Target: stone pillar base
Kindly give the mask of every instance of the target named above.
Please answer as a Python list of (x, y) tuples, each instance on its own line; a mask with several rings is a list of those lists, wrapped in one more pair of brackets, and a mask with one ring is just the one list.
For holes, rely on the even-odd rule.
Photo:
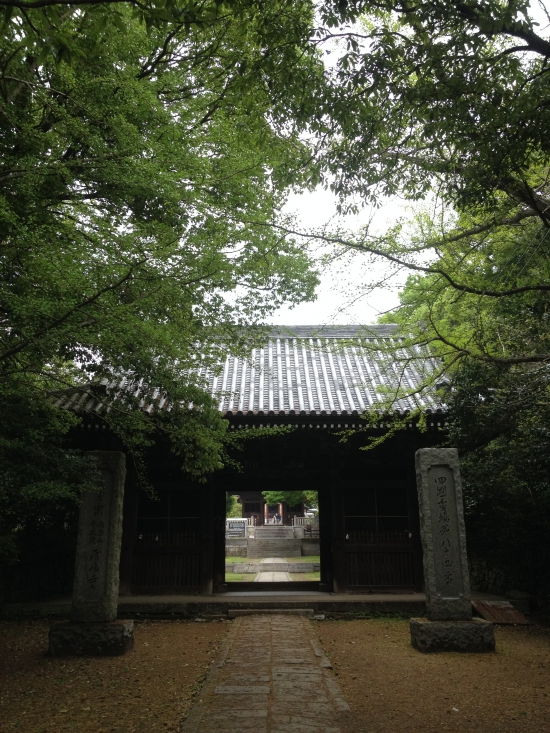
[(122, 655), (133, 649), (134, 641), (134, 622), (130, 620), (118, 620), (113, 622), (97, 623), (82, 623), (62, 622), (51, 626), (49, 634), (49, 654), (56, 657), (67, 656), (113, 656)]
[(465, 621), (432, 621), (422, 618), (410, 618), (411, 643), (413, 647), (422, 652), (426, 653), (444, 651), (473, 652), (495, 652), (494, 628), (493, 624), (485, 620), (476, 618)]

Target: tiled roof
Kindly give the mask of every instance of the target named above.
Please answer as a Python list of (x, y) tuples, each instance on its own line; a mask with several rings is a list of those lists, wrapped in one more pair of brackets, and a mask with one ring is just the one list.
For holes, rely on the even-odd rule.
[[(253, 350), (250, 359), (229, 356), (220, 375), (208, 375), (209, 391), (219, 398), (219, 408), (221, 412), (307, 413), (348, 414), (383, 405), (384, 399), (380, 389), (400, 389), (413, 393), (422, 380), (422, 375), (434, 368), (432, 362), (421, 355), (399, 350), (396, 361), (394, 349), (399, 347), (399, 341), (393, 336), (396, 326), (341, 327), (293, 326), (274, 331), (265, 347)], [(416, 395), (398, 400), (393, 407), (400, 412), (419, 408), (436, 410), (440, 406), (428, 395), (420, 396)], [(392, 349), (392, 357), (385, 351), (388, 346)]]
[[(248, 359), (228, 356), (220, 371), (205, 370), (198, 373), (198, 378), (218, 401), (220, 411), (225, 414), (295, 414), (342, 415), (360, 413), (372, 407), (383, 409), (388, 390), (400, 390), (406, 394), (391, 405), (393, 409), (402, 413), (420, 408), (428, 412), (441, 412), (441, 405), (425, 392), (413, 394), (435, 365), (432, 359), (421, 353), (403, 349), (395, 332), (397, 327), (389, 325), (375, 325), (366, 327), (348, 326), (291, 326), (274, 329), (264, 347), (254, 349)], [(60, 396), (56, 404), (75, 411), (102, 412), (108, 402), (81, 390)], [(120, 380), (115, 383), (104, 383), (106, 391), (112, 396), (120, 391), (129, 391), (139, 398), (140, 386)], [(158, 392), (152, 400), (142, 401), (142, 408), (150, 412), (169, 408), (169, 397)]]

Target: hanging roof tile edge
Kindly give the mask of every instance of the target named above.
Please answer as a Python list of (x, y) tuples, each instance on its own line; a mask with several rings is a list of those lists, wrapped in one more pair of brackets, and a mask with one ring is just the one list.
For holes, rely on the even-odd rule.
[[(393, 391), (397, 394), (392, 409), (393, 414), (404, 416), (420, 409), (424, 414), (443, 416), (447, 410), (432, 394), (420, 388), (424, 379), (435, 369), (435, 360), (426, 352), (402, 348), (397, 325), (341, 326), (302, 325), (298, 326), (273, 326), (264, 346), (253, 349), (247, 359), (229, 355), (219, 369), (201, 369), (196, 378), (218, 403), (218, 410), (227, 417), (268, 418), (287, 416), (297, 419), (314, 418), (356, 417), (369, 410), (387, 411), (387, 395)], [(140, 386), (123, 378), (112, 382), (103, 379), (102, 387), (105, 397), (97, 394), (97, 388), (90, 385), (58, 395), (55, 405), (78, 412), (101, 412), (107, 410), (109, 400), (125, 390), (139, 396)], [(149, 412), (161, 409), (170, 409), (169, 397), (157, 391), (142, 407)]]

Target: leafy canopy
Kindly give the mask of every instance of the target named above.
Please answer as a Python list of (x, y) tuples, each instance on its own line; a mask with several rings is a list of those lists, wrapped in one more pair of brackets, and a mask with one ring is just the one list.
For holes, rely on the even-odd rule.
[[(311, 3), (281, 1), (264, 5), (252, 2), (161, 4), (13, 4), (5, 11), (0, 58), (0, 405), (11, 419), (0, 426), (1, 503), (6, 556), (15, 557), (18, 532), (57, 503), (74, 500), (87, 485), (93, 468), (63, 445), (62, 438), (77, 419), (53, 405), (58, 390), (90, 392), (103, 401), (101, 416), (137, 458), (159, 435), (168, 437), (186, 472), (198, 479), (229, 461), (226, 449), (237, 441), (203, 387), (204, 369), (231, 351), (240, 354), (262, 338), (264, 320), (281, 303), (312, 299), (317, 278), (311, 259), (300, 243), (271, 229), (268, 223), (279, 220), (289, 187), (307, 185), (316, 174), (309, 149), (301, 137), (305, 116), (301, 111), (303, 95), (318, 84), (322, 69), (314, 51), (303, 46), (312, 22)], [(142, 407), (159, 404), (172, 408), (145, 412)]]
[(226, 493), (226, 518), (242, 518), (242, 505), (238, 501), (237, 496), (232, 494)]
[[(325, 3), (323, 38), (338, 38), (341, 52), (333, 72), (333, 105), (342, 137), (327, 149), (327, 160), (335, 177), (334, 188), (340, 193), (360, 191), (366, 195), (401, 193), (418, 200), (435, 186), (449, 200), (459, 205), (474, 204), (492, 206), (499, 191), (544, 216), (548, 198), (538, 187), (544, 183), (550, 149), (549, 122), (546, 110), (550, 84), (547, 66), (550, 55), (550, 41), (531, 18), (528, 0), (465, 0), (454, 4), (441, 0), (369, 0), (344, 4), (343, 18), (338, 16), (336, 3)], [(361, 23), (350, 29), (349, 24), (361, 18)], [(544, 166), (534, 173), (533, 166)]]
[[(337, 59), (331, 68), (323, 121), (328, 143), (322, 152), (325, 180), (341, 196), (342, 208), (348, 207), (347, 194), (377, 201), (380, 194), (397, 194), (416, 201), (427, 196), (432, 214), (419, 213), (414, 222), (400, 222), (380, 235), (367, 226), (358, 232), (302, 232), (305, 240), (320, 240), (372, 257), (385, 259), (395, 270), (411, 272), (400, 308), (382, 320), (402, 324), (403, 344), (415, 349), (419, 366), (426, 357), (423, 347), (435, 348), (444, 359), (443, 369), (430, 378), (426, 373), (422, 388), (439, 380), (445, 370), (465, 356), (502, 363), (545, 363), (549, 357), (546, 324), (536, 321), (544, 316), (550, 285), (547, 251), (550, 204), (548, 183), (550, 160), (547, 107), (550, 102), (550, 42), (547, 29), (540, 32), (527, 1), (471, 0), (453, 4), (439, 0), (372, 0), (341, 4), (325, 2), (320, 10), (325, 25), (317, 31), (320, 41), (339, 43)], [(387, 357), (405, 366), (410, 358), (397, 350)], [(513, 314), (524, 313), (526, 329), (520, 335)], [(403, 390), (388, 395), (388, 408)], [(297, 234), (295, 229), (283, 227), (284, 233)]]
[(318, 495), (316, 491), (286, 491), (263, 491), (262, 493), (266, 501), (269, 505), (273, 505), (286, 502), (291, 508), (302, 504), (317, 506), (318, 502)]
[(547, 365), (525, 367), (489, 364), (465, 358), (454, 376), (452, 391), (449, 395), (450, 419), (449, 442), (460, 450), (470, 554), (499, 571), (503, 590), (518, 588), (547, 599), (550, 592), (550, 547), (548, 540), (550, 525), (549, 404), (550, 385)]
[(529, 217), (506, 226), (491, 227), (476, 232), (475, 217), (468, 212), (461, 215), (447, 235), (437, 238), (437, 224), (424, 215), (417, 218), (415, 235), (405, 243), (395, 230), (394, 252), (402, 251), (405, 259), (413, 250), (426, 252), (431, 244), (433, 263), (417, 268), (417, 272), (409, 277), (400, 297), (400, 308), (381, 320), (401, 323), (406, 340), (411, 344), (428, 346), (437, 353), (446, 369), (466, 357), (488, 363), (514, 365), (546, 363), (550, 353), (548, 314), (550, 303), (550, 262), (548, 256), (548, 229), (538, 221)]
[[(282, 2), (263, 14), (252, 4), (241, 4), (233, 14), (228, 6), (209, 23), (191, 26), (184, 20), (167, 28), (146, 27), (129, 7), (20, 11), (6, 26), (0, 64), (3, 73), (1, 126), (0, 237), (2, 242), (0, 384), (9, 391), (33, 390), (47, 399), (53, 383), (60, 387), (88, 380), (121, 376), (140, 385), (140, 398), (151, 400), (154, 389), (167, 393), (174, 405), (194, 403), (196, 410), (189, 414), (189, 434), (203, 421), (202, 437), (196, 440), (210, 457), (196, 468), (198, 473), (219, 466), (216, 445), (223, 430), (209, 399), (194, 386), (190, 373), (225, 356), (229, 347), (237, 353), (261, 337), (263, 319), (284, 301), (294, 303), (313, 297), (316, 276), (307, 253), (296, 242), (261, 225), (279, 218), (289, 184), (301, 185), (307, 180), (309, 152), (302, 140), (294, 112), (305, 81), (316, 82), (317, 59), (298, 51), (296, 45), (312, 17), (308, 4)], [(70, 58), (56, 54), (44, 38), (69, 38)], [(106, 28), (104, 17), (115, 12), (120, 22)], [(298, 72), (292, 83), (286, 75), (287, 60)], [(177, 440), (192, 454), (180, 425)], [(122, 413), (131, 412), (128, 399)]]

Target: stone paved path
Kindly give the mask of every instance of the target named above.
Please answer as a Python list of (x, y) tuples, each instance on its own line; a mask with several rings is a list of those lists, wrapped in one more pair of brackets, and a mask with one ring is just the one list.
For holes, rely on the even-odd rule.
[(235, 620), (217, 662), (213, 667), (202, 690), (182, 729), (184, 733), (301, 733), (339, 733), (338, 712), (349, 709), (332, 674), (329, 660), (324, 654), (309, 621), (300, 615), (246, 615)]
[(254, 579), (255, 582), (293, 582), (288, 572), (280, 571), (261, 571), (261, 564), (266, 564), (288, 565), (287, 561), (283, 558), (263, 558), (259, 564), (260, 570), (257, 574)]
[(292, 582), (292, 578), (288, 572), (269, 571), (265, 572), (258, 572), (254, 578), (254, 582)]
[(271, 557), (267, 558), (262, 558), (259, 564), (287, 564), (287, 562), (284, 558), (274, 557)]

